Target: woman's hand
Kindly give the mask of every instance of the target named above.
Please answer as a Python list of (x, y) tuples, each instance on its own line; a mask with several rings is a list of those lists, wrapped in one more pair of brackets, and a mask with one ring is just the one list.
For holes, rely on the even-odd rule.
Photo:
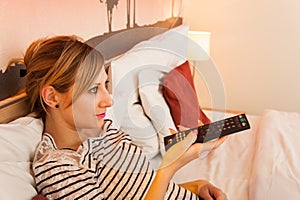
[(226, 194), (220, 189), (216, 187), (207, 181), (203, 180), (196, 180), (198, 181), (187, 182), (189, 183), (178, 184), (182, 187), (198, 195), (205, 200), (227, 200)]
[[(210, 141), (200, 144), (202, 146), (200, 147), (195, 147), (199, 149), (200, 148), (199, 155), (200, 158), (202, 158), (206, 156), (209, 152), (217, 148), (224, 142), (227, 137), (228, 136), (224, 136), (224, 137), (219, 138), (215, 140)], [(180, 131), (184, 131), (188, 129), (190, 129), (183, 126), (179, 125), (178, 126), (178, 127)], [(198, 126), (202, 126), (203, 125), (201, 121), (198, 121)], [(193, 144), (195, 145), (197, 146), (197, 144)]]
[[(168, 149), (166, 153), (164, 154), (160, 168), (170, 167), (171, 166), (175, 166), (174, 170), (176, 171), (184, 165), (186, 164), (197, 157), (197, 153), (193, 151), (197, 151), (198, 150), (194, 148), (190, 150), (189, 150), (192, 145), (196, 140), (197, 136), (197, 132), (192, 132), (186, 136), (183, 140), (177, 143)], [(182, 164), (177, 166), (176, 167), (175, 163)]]
[[(227, 136), (222, 136), (224, 137), (218, 138), (218, 139), (207, 142), (201, 144), (200, 143), (201, 147), (197, 147), (198, 149), (200, 148), (199, 152), (198, 157), (202, 159), (203, 158), (207, 156), (211, 151), (217, 149), (227, 138)], [(192, 146), (196, 145), (196, 146), (200, 144), (198, 143), (197, 143)]]
[[(162, 163), (156, 174), (156, 175), (146, 195), (145, 200), (156, 199), (164, 199), (165, 192), (167, 189), (169, 182), (178, 169), (200, 156), (202, 152), (206, 152), (210, 150), (218, 147), (226, 139), (224, 138), (209, 142), (205, 144), (199, 143), (193, 144), (196, 140), (197, 136), (197, 132), (191, 132), (185, 139), (172, 146), (165, 154), (163, 157)], [(212, 185), (206, 181), (196, 181), (185, 184), (181, 184), (187, 187), (192, 192), (199, 195), (206, 200), (214, 199), (212, 197), (218, 200), (227, 200), (226, 195), (219, 189)]]
[(175, 170), (177, 170), (186, 164), (195, 159), (201, 157), (201, 158), (207, 155), (210, 151), (215, 149), (217, 148), (225, 141), (226, 137), (222, 137), (216, 140), (211, 141), (204, 143), (193, 143), (196, 141), (197, 137), (197, 131), (195, 131), (188, 134), (188, 135), (185, 139), (179, 142), (174, 145), (169, 149), (168, 150), (163, 157), (162, 163), (160, 167), (162, 168), (171, 165), (175, 165)]

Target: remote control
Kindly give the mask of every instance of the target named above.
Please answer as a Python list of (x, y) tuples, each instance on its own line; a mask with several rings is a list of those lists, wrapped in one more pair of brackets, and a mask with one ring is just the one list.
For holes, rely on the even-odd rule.
[(186, 130), (177, 132), (177, 133), (164, 137), (164, 143), (166, 152), (171, 146), (172, 146), (178, 142), (183, 140), (191, 131), (198, 130), (198, 133), (197, 138), (195, 143), (202, 143), (224, 136), (238, 132), (248, 129), (250, 129), (250, 125), (247, 119), (245, 114), (241, 114), (234, 116), (208, 124), (201, 126), (200, 126)]

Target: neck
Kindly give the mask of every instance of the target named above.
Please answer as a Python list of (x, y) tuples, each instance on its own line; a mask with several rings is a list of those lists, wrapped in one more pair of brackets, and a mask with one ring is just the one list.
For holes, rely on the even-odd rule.
[(82, 141), (79, 136), (77, 132), (76, 128), (72, 127), (72, 125), (67, 123), (64, 119), (59, 119), (59, 116), (54, 116), (48, 115), (46, 116), (45, 125), (45, 129), (44, 131), (52, 136), (58, 149), (67, 148), (75, 150), (79, 149), (78, 148), (82, 143)]

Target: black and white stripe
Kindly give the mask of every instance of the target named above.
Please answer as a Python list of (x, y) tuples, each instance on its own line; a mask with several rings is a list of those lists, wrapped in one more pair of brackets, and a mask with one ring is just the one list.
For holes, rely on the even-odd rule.
[[(104, 126), (104, 132), (100, 137), (87, 140), (82, 145), (77, 151), (66, 150), (58, 150), (52, 137), (48, 134), (44, 134), (43, 139), (39, 146), (33, 165), (33, 168), (37, 187), (39, 192), (53, 199), (143, 199), (155, 176), (155, 171), (151, 169), (150, 165), (140, 148), (132, 144), (129, 135), (115, 129), (111, 128), (112, 121), (107, 120)], [(166, 195), (166, 199), (199, 199), (195, 195), (173, 183), (170, 183)]]

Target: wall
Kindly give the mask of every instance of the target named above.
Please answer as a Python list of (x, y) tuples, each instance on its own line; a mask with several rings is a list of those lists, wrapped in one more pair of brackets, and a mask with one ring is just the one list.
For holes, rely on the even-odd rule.
[[(189, 24), (191, 29), (211, 32), (211, 58), (220, 74), (225, 89), (226, 97), (226, 109), (245, 111), (252, 114), (261, 114), (265, 108), (276, 109), (286, 111), (295, 111), (300, 112), (300, 95), (299, 91), (300, 81), (299, 77), (300, 71), (300, 61), (299, 57), (300, 51), (300, 1), (292, 0), (279, 0), (275, 1), (267, 0), (246, 0), (242, 1), (234, 0), (185, 0), (184, 7), (182, 15), (185, 23)], [(207, 106), (208, 101), (204, 101), (204, 106)]]
[[(240, 110), (259, 115), (265, 109), (270, 108), (287, 111), (295, 111), (300, 112), (300, 96), (298, 89), (300, 82), (298, 78), (300, 62), (297, 55), (300, 51), (300, 26), (299, 20), (300, 2), (293, 0), (279, 0), (275, 1), (267, 0), (262, 1), (256, 0), (241, 1), (233, 0), (213, 0), (209, 1), (199, 0), (185, 0), (182, 14), (185, 23), (189, 24), (191, 29), (211, 32), (211, 58), (220, 74), (226, 94), (226, 109)], [(90, 38), (108, 31), (106, 11), (106, 5), (98, 0), (12, 0), (8, 1), (0, 1), (0, 22), (1, 26), (0, 37), (0, 69), (5, 69), (6, 64), (11, 57), (20, 57), (28, 45), (34, 40), (40, 37), (62, 34), (74, 34), (86, 39)], [(170, 16), (170, 9), (171, 1), (151, 0), (153, 1), (137, 1), (137, 23), (146, 24)], [(120, 0), (118, 6), (114, 11), (113, 29), (126, 28), (126, 0)], [(204, 106), (210, 106), (210, 101), (200, 96), (200, 100), (204, 99)]]
[[(5, 70), (8, 60), (13, 57), (19, 57), (23, 54), (27, 47), (32, 41), (42, 37), (62, 34), (77, 35), (86, 40), (90, 38), (108, 31), (106, 11), (106, 4), (102, 3), (98, 0), (9, 0), (0, 0), (0, 22), (1, 26), (0, 37), (0, 69)], [(153, 0), (149, 1), (137, 1), (136, 10), (137, 25), (149, 24), (166, 18), (171, 16), (171, 3), (167, 4), (159, 0)], [(118, 5), (113, 11), (113, 30), (126, 28), (126, 0), (119, 0)]]

